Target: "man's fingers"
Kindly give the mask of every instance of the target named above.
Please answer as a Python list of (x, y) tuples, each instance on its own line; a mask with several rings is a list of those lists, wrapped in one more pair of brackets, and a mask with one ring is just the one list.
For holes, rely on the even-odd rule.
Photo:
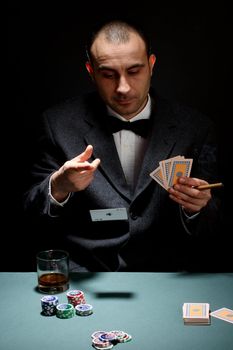
[(91, 168), (93, 168), (91, 164), (87, 162), (82, 162), (84, 163), (78, 163), (74, 165), (74, 169), (80, 172), (83, 171), (89, 171), (93, 169)]
[(178, 179), (178, 184), (186, 185), (192, 187), (198, 187), (196, 186), (207, 184), (207, 182), (201, 179), (189, 177), (181, 177), (179, 178)]
[(91, 163), (85, 162), (76, 164), (74, 168), (79, 172), (82, 174), (85, 173), (90, 172), (94, 172), (97, 168), (100, 163), (100, 159), (96, 159)]
[(90, 163), (88, 160), (92, 155), (93, 151), (93, 147), (92, 145), (88, 145), (83, 153), (80, 154), (69, 161), (65, 163), (65, 168), (67, 168), (75, 170), (81, 174), (84, 174), (88, 172), (93, 172), (96, 170), (100, 163), (100, 159), (97, 158)]
[(100, 163), (100, 159), (98, 158), (96, 159), (91, 163), (94, 168), (97, 169), (97, 167), (98, 167)]
[(80, 154), (74, 158), (72, 159), (79, 162), (84, 162), (88, 160), (91, 156), (93, 152), (93, 147), (92, 145), (88, 145), (85, 150), (85, 151)]

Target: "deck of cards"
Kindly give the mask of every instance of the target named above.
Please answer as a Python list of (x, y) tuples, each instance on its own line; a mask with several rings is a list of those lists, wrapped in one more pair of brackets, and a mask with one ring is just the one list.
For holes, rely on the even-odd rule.
[(183, 306), (183, 318), (184, 324), (197, 325), (209, 325), (210, 323), (209, 303), (184, 303)]
[(177, 181), (180, 176), (184, 176), (189, 177), (190, 175), (191, 170), (193, 161), (193, 159), (188, 159), (183, 156), (178, 155), (178, 156), (173, 157), (159, 162), (159, 166), (152, 172), (150, 174), (151, 177), (156, 181), (166, 190), (174, 185)]

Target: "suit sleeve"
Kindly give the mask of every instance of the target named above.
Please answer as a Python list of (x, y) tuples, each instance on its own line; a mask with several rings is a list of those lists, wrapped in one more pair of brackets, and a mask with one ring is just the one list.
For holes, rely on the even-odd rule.
[[(219, 175), (220, 171), (219, 166), (219, 152), (215, 126), (212, 122), (208, 122), (204, 128), (197, 131), (197, 140), (196, 145), (193, 149), (193, 166), (191, 176), (205, 180), (210, 183), (221, 182)], [(222, 217), (222, 189), (214, 189), (211, 191), (212, 197), (205, 208), (204, 207), (196, 218), (190, 220), (182, 215), (182, 219), (186, 230), (192, 234), (202, 237), (212, 235), (219, 231), (221, 227)]]
[[(23, 200), (24, 204), (24, 209), (26, 213), (38, 215), (48, 215), (51, 210), (51, 203), (49, 195), (49, 182), (51, 174), (60, 168), (60, 167), (66, 160), (61, 150), (57, 147), (47, 119), (46, 114), (43, 114), (39, 124), (38, 130), (33, 150), (34, 159), (31, 171), (29, 175), (30, 176), (28, 189), (25, 192)], [(59, 211), (63, 208), (56, 208), (56, 216), (59, 215)], [(54, 208), (52, 208), (53, 213), (54, 215)]]

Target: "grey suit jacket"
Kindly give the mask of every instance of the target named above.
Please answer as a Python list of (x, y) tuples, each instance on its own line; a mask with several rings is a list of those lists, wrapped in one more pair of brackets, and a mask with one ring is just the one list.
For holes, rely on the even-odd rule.
[[(56, 228), (50, 228), (50, 235), (54, 237), (56, 243), (70, 252), (72, 260), (92, 271), (150, 271), (183, 269), (190, 258), (190, 248), (196, 246), (196, 240), (213, 235), (216, 231), (219, 214), (219, 199), (214, 197), (196, 219), (185, 224), (192, 235), (188, 234), (181, 222), (179, 206), (168, 198), (168, 193), (148, 175), (159, 165), (159, 161), (178, 155), (193, 159), (193, 163), (191, 176), (201, 178), (211, 182), (217, 182), (217, 149), (214, 137), (212, 122), (202, 114), (174, 103), (170, 103), (158, 97), (154, 97), (154, 106), (152, 114), (152, 126), (147, 150), (143, 160), (136, 188), (133, 195), (131, 195), (122, 170), (113, 138), (108, 126), (108, 116), (104, 105), (95, 92), (90, 94), (70, 100), (46, 111), (43, 115), (37, 146), (37, 154), (31, 176), (31, 185), (25, 196), (25, 209), (28, 214), (47, 218), (54, 208), (50, 208), (50, 201), (48, 195), (48, 184), (51, 173), (55, 171), (66, 161), (80, 154), (88, 144), (93, 145), (94, 152), (93, 158), (100, 158), (101, 162), (93, 181), (84, 191), (72, 194), (67, 204), (62, 208), (56, 209), (56, 217), (50, 219)], [(93, 209), (114, 208), (127, 208), (128, 220), (122, 221), (92, 222), (89, 211)]]

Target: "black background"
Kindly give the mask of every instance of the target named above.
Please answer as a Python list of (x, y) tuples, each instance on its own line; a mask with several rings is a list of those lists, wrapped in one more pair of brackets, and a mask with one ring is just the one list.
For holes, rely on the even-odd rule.
[[(153, 4), (154, 10), (147, 4), (138, 5), (125, 2), (107, 3), (100, 1), (96, 3), (84, 3), (81, 8), (68, 3), (61, 5), (55, 3), (48, 5), (41, 3), (31, 5), (10, 3), (8, 7), (8, 60), (7, 81), (9, 99), (7, 105), (8, 116), (2, 118), (7, 121), (4, 133), (7, 140), (3, 152), (7, 159), (3, 171), (3, 188), (6, 192), (3, 202), (4, 210), (2, 217), (4, 228), (2, 236), (6, 248), (12, 258), (8, 262), (4, 259), (1, 270), (26, 270), (34, 269), (34, 255), (38, 248), (34, 239), (40, 232), (38, 223), (30, 222), (24, 218), (21, 199), (24, 189), (27, 185), (27, 176), (33, 156), (32, 147), (36, 123), (42, 111), (52, 105), (78, 93), (92, 89), (92, 84), (85, 70), (85, 38), (92, 25), (101, 18), (107, 18), (114, 13), (115, 17), (126, 14), (138, 20), (146, 27), (152, 39), (152, 46), (157, 58), (153, 79), (153, 85), (160, 95), (184, 103), (205, 113), (216, 122), (220, 143), (220, 176), (224, 183), (223, 200), (225, 204), (225, 210), (222, 230), (218, 233), (221, 238), (220, 245), (225, 245), (229, 237), (230, 213), (230, 184), (231, 180), (229, 162), (232, 158), (232, 135), (229, 123), (232, 113), (232, 18), (229, 6), (219, 5), (208, 6), (194, 2), (186, 6)], [(224, 263), (220, 262), (219, 269), (228, 269)], [(16, 261), (19, 257), (21, 262)]]

